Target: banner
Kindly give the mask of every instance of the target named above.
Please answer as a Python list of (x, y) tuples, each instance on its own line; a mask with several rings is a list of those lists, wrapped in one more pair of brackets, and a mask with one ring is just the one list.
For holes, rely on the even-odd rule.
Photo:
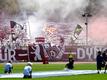
[[(88, 47), (84, 46), (65, 46), (65, 48), (64, 53), (61, 54), (58, 48), (54, 46), (52, 47), (45, 47), (46, 53), (46, 57), (48, 57), (48, 61), (68, 61), (68, 56), (69, 54), (73, 54), (73, 59), (74, 57), (75, 61), (84, 61), (82, 62), (86, 61), (84, 62), (89, 61), (96, 61), (97, 52), (99, 51), (103, 51), (107, 50), (107, 47), (103, 46), (86, 46)], [(35, 58), (35, 57), (39, 57), (36, 55), (35, 54), (34, 49), (33, 51), (31, 47), (29, 50), (16, 49), (12, 50), (9, 49), (8, 52), (4, 52), (7, 50), (3, 50), (6, 48), (1, 48), (0, 53), (0, 61), (6, 61), (10, 60), (15, 61), (28, 61), (28, 60), (32, 61), (36, 61)], [(43, 46), (40, 51), (40, 54), (43, 60), (45, 53), (45, 51), (43, 50)]]
[(78, 23), (75, 29), (74, 34), (75, 37), (79, 36), (79, 35), (83, 29)]

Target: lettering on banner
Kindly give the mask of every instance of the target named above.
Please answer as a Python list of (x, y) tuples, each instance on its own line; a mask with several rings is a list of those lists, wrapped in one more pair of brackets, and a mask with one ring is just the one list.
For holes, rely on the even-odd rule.
[(9, 60), (11, 60), (16, 61), (15, 54), (15, 50), (10, 50), (8, 54), (9, 56), (8, 55)]
[(15, 54), (15, 50), (8, 50), (8, 52), (0, 53), (0, 61), (8, 61), (6, 60), (16, 61)]
[(97, 53), (99, 50), (102, 51), (106, 50), (107, 48), (97, 47), (86, 47), (88, 48), (83, 47), (79, 47), (78, 49), (77, 47), (77, 60), (87, 60), (92, 61), (96, 59)]

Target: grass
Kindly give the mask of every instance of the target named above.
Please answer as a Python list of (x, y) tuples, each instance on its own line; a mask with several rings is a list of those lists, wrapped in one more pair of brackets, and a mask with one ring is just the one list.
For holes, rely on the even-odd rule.
[[(53, 77), (39, 78), (27, 79), (28, 80), (51, 80), (49, 79), (54, 80), (106, 80), (107, 78), (107, 74), (89, 74), (87, 75), (82, 75), (68, 76)], [(33, 72), (43, 71), (62, 70), (64, 69), (65, 64), (43, 64), (45, 65), (41, 64), (33, 64)], [(73, 69), (78, 70), (96, 70), (96, 65), (94, 64), (75, 64), (75, 68)], [(13, 73), (22, 73), (23, 71), (23, 67), (24, 69), (25, 64), (13, 64), (14, 68)], [(13, 79), (0, 79), (1, 80), (26, 80), (26, 79), (16, 78), (18, 79), (11, 78)], [(4, 73), (3, 72), (3, 68), (4, 64), (0, 64), (0, 74)]]
[[(41, 71), (49, 71), (60, 70), (64, 69), (64, 66), (66, 65), (62, 64), (43, 64), (45, 65), (41, 64), (33, 64), (32, 68), (34, 72)], [(19, 73), (23, 72), (23, 69), (26, 64), (13, 64), (13, 73)], [(4, 70), (4, 64), (0, 64), (0, 73), (5, 73), (3, 72)]]

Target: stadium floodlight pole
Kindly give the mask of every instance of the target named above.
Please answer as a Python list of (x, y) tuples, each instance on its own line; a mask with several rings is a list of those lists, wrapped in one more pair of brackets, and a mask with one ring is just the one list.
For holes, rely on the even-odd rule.
[(92, 16), (90, 13), (85, 13), (81, 15), (83, 16), (81, 17), (85, 17), (85, 21), (86, 29), (86, 45), (88, 45), (88, 18)]

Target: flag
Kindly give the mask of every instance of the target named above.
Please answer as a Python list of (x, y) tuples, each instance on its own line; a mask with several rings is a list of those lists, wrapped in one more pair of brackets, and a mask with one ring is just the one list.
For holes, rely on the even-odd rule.
[(17, 25), (19, 26), (21, 30), (23, 30), (23, 26), (19, 24), (14, 21), (10, 21), (10, 27), (13, 28)]
[(10, 27), (13, 28), (14, 28), (14, 27), (17, 23), (13, 21), (10, 21)]
[(19, 24), (17, 25), (19, 25), (21, 30), (25, 29), (22, 27), (25, 27)]
[(22, 33), (23, 35), (23, 31), (24, 27), (23, 29), (24, 26), (23, 26), (18, 23), (14, 21), (10, 21), (11, 32), (12, 36), (12, 41), (16, 41), (17, 39), (18, 38), (23, 36)]
[(75, 29), (74, 34), (75, 35), (79, 35), (83, 29), (78, 23)]
[(75, 41), (78, 37), (81, 32), (82, 32), (83, 29), (78, 23), (74, 31), (74, 32), (71, 36), (71, 41)]

